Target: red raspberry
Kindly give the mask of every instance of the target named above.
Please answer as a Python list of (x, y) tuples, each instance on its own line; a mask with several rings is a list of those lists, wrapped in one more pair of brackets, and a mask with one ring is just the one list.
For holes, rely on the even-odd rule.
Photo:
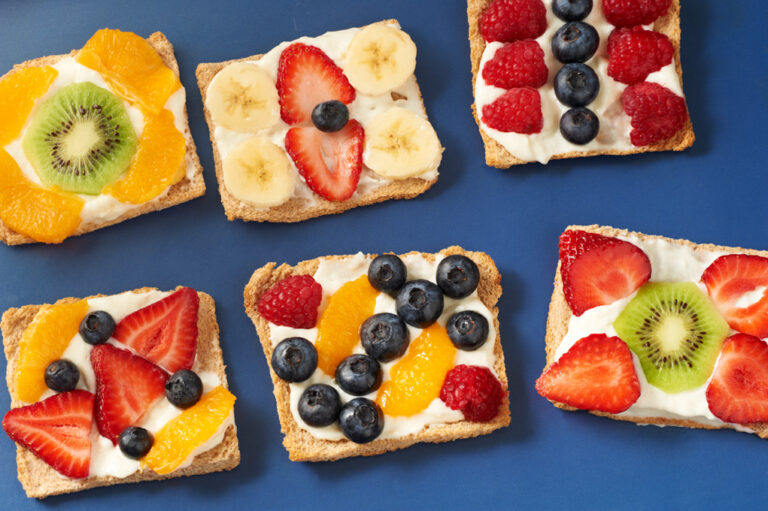
[(322, 298), (322, 287), (310, 275), (300, 275), (286, 278), (280, 281), (262, 295), (258, 304), (258, 311), (266, 319), (274, 324), (298, 328), (312, 328), (316, 325), (318, 308)]
[(446, 376), (440, 394), (440, 398), (450, 409), (462, 411), (466, 420), (477, 422), (487, 422), (498, 416), (499, 408), (506, 393), (502, 390), (501, 383), (487, 367), (462, 365), (454, 366)]
[(537, 88), (547, 83), (548, 69), (544, 60), (544, 52), (536, 41), (526, 40), (506, 44), (497, 51), (492, 59), (485, 64), (482, 75), (486, 82), (490, 85), (506, 89), (528, 86)]
[(680, 130), (688, 119), (688, 114), (684, 99), (661, 85), (649, 82), (643, 82), (627, 87), (623, 93), (622, 100), (625, 112), (632, 118), (631, 122), (632, 130), (630, 136), (632, 144), (636, 146), (644, 146), (671, 137)]
[(505, 42), (511, 42), (524, 39), (534, 39), (543, 34), (547, 27), (546, 10), (542, 0), (495, 0), (481, 13), (479, 25), (481, 33), (486, 42), (498, 41)]
[(522, 87), (509, 90), (490, 104), (483, 106), (482, 113), (482, 119), (485, 124), (494, 129), (504, 132), (515, 132), (525, 134), (539, 133), (543, 127), (543, 119), (540, 96), (538, 91), (531, 87)]
[(657, 32), (646, 30), (640, 27), (615, 29), (608, 39), (607, 48), (609, 59), (607, 74), (617, 81), (630, 85), (645, 80), (649, 74), (659, 70), (671, 62), (674, 54), (674, 47), (666, 35)]
[(638, 25), (646, 25), (655, 21), (658, 17), (667, 12), (671, 4), (671, 0), (602, 0), (604, 14), (607, 20), (616, 27), (630, 27)]

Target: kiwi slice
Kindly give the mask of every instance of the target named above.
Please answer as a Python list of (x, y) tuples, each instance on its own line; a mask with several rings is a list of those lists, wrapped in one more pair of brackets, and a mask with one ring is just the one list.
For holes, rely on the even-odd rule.
[(76, 193), (98, 195), (107, 184), (116, 180), (129, 166), (137, 144), (137, 137), (122, 101), (109, 91), (89, 82), (82, 82), (63, 87), (41, 104), (35, 112), (23, 141), (23, 148), (43, 184), (47, 186), (57, 186), (63, 190)]
[(652, 282), (642, 286), (613, 324), (618, 335), (638, 357), (648, 382), (666, 392), (675, 393), (695, 388), (705, 383), (712, 371), (723, 342), (729, 331), (728, 325), (716, 310), (707, 296), (693, 282), (665, 283)]

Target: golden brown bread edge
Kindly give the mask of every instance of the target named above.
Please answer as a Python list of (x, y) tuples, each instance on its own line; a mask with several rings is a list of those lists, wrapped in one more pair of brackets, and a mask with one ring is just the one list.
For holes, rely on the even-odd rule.
[[(696, 141), (690, 117), (684, 126), (671, 138), (647, 146), (637, 147), (631, 150), (608, 150), (576, 151), (554, 155), (551, 159), (561, 159), (605, 155), (624, 155), (648, 152), (669, 151), (681, 151), (691, 146)], [(479, 20), (483, 10), (494, 0), (467, 0), (467, 13), (468, 17), (473, 97), (475, 96), (475, 85), (483, 52), (486, 44), (479, 30)], [(675, 49), (674, 58), (676, 70), (682, 86), (682, 69), (680, 55), (681, 30), (680, 25), (680, 0), (672, 0), (672, 4), (668, 13), (655, 21), (652, 29), (668, 36)], [(486, 161), (487, 165), (502, 169), (517, 165), (528, 163), (515, 157), (483, 130), (474, 101), (471, 108), (484, 144)]]
[[(246, 221), (286, 223), (294, 223), (321, 216), (341, 213), (353, 208), (395, 199), (410, 199), (422, 194), (437, 182), (437, 176), (430, 180), (414, 177), (401, 180), (397, 180), (341, 202), (329, 201), (315, 194), (314, 200), (295, 197), (280, 205), (266, 208), (261, 208), (233, 196), (226, 188), (223, 177), (223, 163), (214, 137), (215, 125), (206, 104), (207, 89), (216, 74), (230, 63), (259, 60), (263, 54), (243, 58), (214, 63), (202, 63), (197, 66), (196, 75), (203, 103), (205, 116), (209, 129), (209, 134), (214, 156), (215, 168), (222, 204), (229, 220), (240, 219)], [(397, 20), (391, 19), (376, 23), (399, 24)], [(422, 111), (426, 117), (426, 111), (419, 91)]]
[[(186, 145), (186, 155), (183, 164), (186, 167), (190, 161), (196, 170), (191, 180), (186, 176), (180, 181), (169, 188), (165, 194), (154, 200), (140, 205), (109, 221), (100, 221), (82, 222), (71, 236), (77, 236), (110, 226), (144, 214), (168, 208), (204, 195), (205, 191), (205, 185), (202, 174), (203, 170), (198, 157), (195, 144), (190, 131), (187, 110), (185, 101), (184, 110), (184, 118)], [(175, 58), (173, 46), (162, 32), (154, 32), (147, 40), (160, 56), (165, 64), (179, 77), (179, 71), (178, 64)], [(0, 239), (8, 245), (19, 245), (39, 242), (29, 237), (13, 231), (0, 220)], [(74, 50), (66, 55), (57, 55), (43, 57), (17, 64), (8, 74), (25, 68), (46, 65), (51, 65), (68, 56), (75, 56), (79, 50)]]
[[(545, 370), (554, 362), (557, 349), (566, 333), (571, 316), (571, 311), (565, 299), (560, 271), (560, 263), (558, 262), (554, 280), (554, 288), (549, 307), (545, 340), (546, 358)], [(669, 243), (689, 247), (697, 252), (710, 252), (741, 253), (768, 257), (768, 251), (762, 251), (735, 247), (719, 246), (711, 244), (699, 244), (683, 239), (673, 239), (656, 235), (649, 235), (606, 226), (592, 225), (586, 226), (570, 225), (565, 230), (580, 230), (612, 237), (621, 236), (632, 236), (644, 241), (651, 240), (662, 240)], [(591, 411), (592, 414), (618, 420), (633, 422), (637, 424), (651, 424), (661, 426), (674, 426), (705, 429), (737, 429), (729, 425), (717, 426), (709, 426), (685, 419), (675, 419), (651, 416), (647, 417), (630, 417), (595, 411)], [(768, 423), (757, 423), (744, 426), (763, 438), (768, 438)], [(578, 411), (573, 407), (550, 400), (556, 407), (570, 411)]]
[[(417, 443), (438, 443), (488, 434), (510, 424), (509, 400), (505, 397), (498, 416), (488, 423), (471, 422), (466, 420), (454, 423), (428, 426), (420, 432), (395, 439), (379, 439), (366, 444), (357, 444), (349, 440), (333, 441), (317, 439), (297, 424), (290, 410), (290, 386), (275, 375), (270, 363), (273, 347), (271, 343), (269, 323), (257, 312), (257, 304), (261, 295), (279, 281), (289, 276), (305, 274), (313, 275), (322, 260), (343, 260), (353, 255), (327, 256), (300, 262), (296, 266), (268, 264), (256, 270), (244, 290), (245, 311), (255, 325), (270, 371), (282, 431), (284, 435), (283, 443), (292, 461), (333, 461), (347, 457), (376, 455), (405, 448)], [(486, 253), (466, 251), (456, 245), (438, 252), (444, 255), (461, 254), (470, 258), (477, 264), (480, 271), (478, 294), (481, 301), (492, 312), (496, 334), (494, 341), (494, 354), (496, 358), (494, 369), (504, 389), (508, 387), (499, 327), (497, 303), (502, 293), (501, 276), (492, 259)], [(438, 254), (411, 252), (400, 257), (416, 253), (433, 262)]]
[[(41, 499), (53, 495), (75, 492), (97, 487), (126, 483), (149, 481), (204, 474), (233, 469), (240, 463), (240, 454), (236, 428), (233, 424), (228, 428), (222, 441), (218, 446), (195, 457), (191, 465), (166, 475), (159, 475), (147, 467), (125, 478), (106, 477), (92, 477), (76, 480), (65, 478), (27, 449), (17, 445), (17, 465), (18, 477), (28, 497)], [(224, 361), (219, 343), (219, 328), (216, 318), (215, 303), (211, 295), (198, 291), (200, 301), (198, 319), (198, 342), (197, 363), (200, 371), (211, 371), (216, 373), (224, 386), (228, 387)], [(28, 305), (20, 308), (11, 308), (4, 313), (0, 322), (3, 339), (4, 350), (7, 361), (6, 379), (11, 399), (11, 406), (16, 407), (22, 404), (13, 398), (15, 394), (15, 381), (14, 376), (19, 346), (23, 333), (43, 305)], [(78, 298), (63, 298), (56, 303), (74, 302)], [(136, 293), (154, 290), (156, 288), (140, 288), (132, 291)], [(94, 295), (86, 299), (99, 297), (105, 295)]]

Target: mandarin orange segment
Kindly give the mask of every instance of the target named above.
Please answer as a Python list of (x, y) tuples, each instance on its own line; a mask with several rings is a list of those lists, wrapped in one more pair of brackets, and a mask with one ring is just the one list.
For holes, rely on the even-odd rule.
[(178, 468), (193, 452), (197, 448), (205, 443), (216, 433), (232, 411), (236, 397), (223, 387), (219, 386), (207, 393), (194, 405), (184, 411), (165, 425), (155, 434), (153, 447), (141, 462), (159, 474), (167, 474)]
[(359, 331), (363, 322), (373, 314), (377, 297), (379, 293), (369, 282), (366, 274), (357, 279), (344, 284), (331, 296), (318, 322), (318, 334), (315, 345), (318, 355), (318, 367), (327, 374), (333, 376), (339, 363), (345, 358), (352, 354), (354, 348), (360, 341)]
[(49, 66), (39, 66), (22, 69), (11, 73), (0, 81), (0, 112), (2, 116), (2, 123), (0, 123), (0, 147), (4, 146), (11, 142), (18, 137), (32, 110), (36, 100), (44, 94), (58, 75), (57, 70)]
[(47, 389), (44, 379), (45, 370), (50, 363), (60, 358), (69, 344), (78, 332), (81, 321), (87, 313), (89, 307), (86, 299), (70, 303), (65, 303), (43, 306), (23, 333), (19, 346), (19, 352), (17, 364), (15, 370), (15, 399), (28, 403), (37, 402)]
[(411, 416), (425, 410), (434, 399), (438, 398), (446, 375), (454, 365), (456, 350), (444, 328), (435, 323), (423, 331), (411, 345), (405, 356), (392, 366), (390, 373), (391, 379), (383, 383), (379, 389), (376, 400), (381, 407), (385, 415), (396, 416)]

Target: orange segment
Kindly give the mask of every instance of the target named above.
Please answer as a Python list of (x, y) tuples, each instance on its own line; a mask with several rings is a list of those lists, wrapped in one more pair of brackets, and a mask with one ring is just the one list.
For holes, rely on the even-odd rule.
[(236, 397), (223, 387), (219, 386), (207, 393), (194, 405), (184, 411), (161, 428), (155, 436), (152, 448), (141, 462), (159, 474), (167, 474), (178, 468), (192, 453), (195, 449), (207, 442), (219, 429), (232, 411)]
[(51, 305), (42, 307), (24, 332), (20, 343), (18, 360), (15, 370), (15, 398), (27, 403), (37, 402), (47, 388), (44, 379), (45, 370), (50, 363), (60, 358), (78, 331), (81, 322), (88, 310), (88, 303), (84, 299), (76, 302)]
[(391, 379), (381, 385), (376, 399), (386, 416), (411, 416), (425, 410), (434, 399), (438, 398), (446, 375), (454, 365), (456, 350), (444, 328), (435, 323), (423, 331), (411, 345), (407, 354), (392, 366), (390, 373)]
[(80, 51), (76, 59), (80, 64), (98, 71), (110, 85), (114, 91), (130, 102), (137, 103), (145, 110), (153, 114), (158, 114), (163, 108), (171, 94), (181, 87), (181, 83), (174, 73), (163, 61), (160, 56), (147, 41), (134, 33), (108, 29), (103, 29), (96, 32)]
[(352, 354), (354, 348), (360, 341), (359, 331), (363, 322), (373, 314), (378, 291), (370, 285), (366, 274), (357, 279), (344, 284), (330, 297), (329, 301), (318, 322), (318, 334), (315, 346), (318, 353), (318, 367), (327, 374), (333, 376), (339, 363), (345, 358)]
[(14, 72), (0, 80), (0, 112), (2, 112), (2, 123), (0, 123), (0, 147), (4, 146), (11, 142), (18, 137), (32, 110), (36, 100), (46, 92), (58, 74), (55, 68), (48, 66), (41, 66), (22, 69)]

